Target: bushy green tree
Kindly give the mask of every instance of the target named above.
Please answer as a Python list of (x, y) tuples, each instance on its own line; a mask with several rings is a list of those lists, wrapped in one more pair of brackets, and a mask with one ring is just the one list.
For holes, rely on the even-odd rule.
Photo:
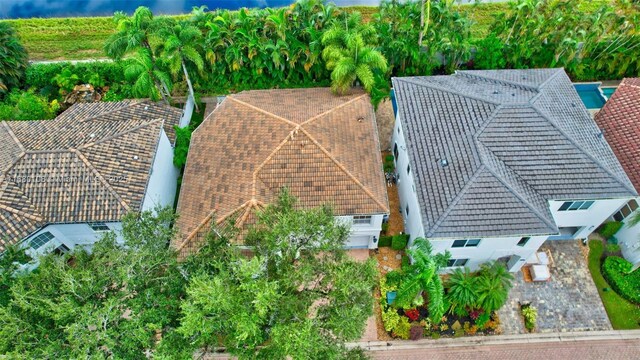
[(366, 320), (372, 313), (372, 291), (376, 281), (377, 271), (373, 259), (361, 264), (349, 258), (342, 248), (350, 230), (335, 219), (327, 207), (308, 210), (296, 210), (294, 198), (285, 191), (276, 203), (258, 213), (257, 225), (247, 234), (247, 244), (253, 246), (251, 259), (243, 256), (238, 248), (228, 245), (233, 238), (224, 230), (215, 231), (210, 237), (208, 244), (193, 258), (187, 260), (187, 264), (194, 262), (202, 264), (201, 259), (207, 259), (207, 265), (194, 267), (206, 268), (191, 279), (187, 291), (188, 296), (183, 304), (183, 318), (179, 331), (197, 346), (208, 349), (224, 346), (230, 353), (241, 358), (282, 359), (346, 358), (352, 354), (344, 348), (344, 342), (356, 340), (361, 336)]
[(397, 296), (394, 302), (395, 306), (408, 308), (415, 307), (416, 303), (421, 301), (423, 291), (426, 291), (428, 298), (428, 305), (429, 315), (432, 321), (436, 324), (440, 322), (443, 315), (446, 310), (444, 298), (444, 287), (439, 275), (439, 271), (446, 266), (450, 256), (450, 252), (433, 254), (432, 246), (429, 241), (423, 238), (416, 238), (412, 245), (407, 251), (412, 260), (412, 262), (407, 269), (401, 283), (398, 287)]
[(502, 262), (492, 261), (487, 263), (482, 264), (478, 274), (477, 283), (478, 306), (489, 313), (497, 310), (505, 304), (508, 298), (509, 291), (512, 287), (513, 275), (509, 273), (506, 267)]
[(128, 54), (136, 52), (141, 48), (152, 50), (149, 40), (153, 37), (156, 30), (156, 23), (153, 14), (149, 8), (141, 6), (136, 9), (132, 16), (128, 16), (123, 12), (116, 12), (112, 18), (116, 26), (117, 31), (109, 37), (104, 45), (105, 52), (110, 58), (119, 59)]
[(11, 25), (5, 22), (0, 22), (0, 94), (5, 92), (18, 85), (23, 77), (28, 63), (28, 56), (26, 51), (20, 42), (17, 35)]
[(174, 220), (171, 209), (161, 209), (157, 215), (150, 212), (127, 215), (123, 221), (124, 244), (117, 243), (113, 234), (109, 234), (94, 245), (90, 253), (79, 247), (63, 256), (53, 254), (40, 258), (38, 270), (17, 275), (8, 292), (8, 300), (0, 306), (0, 353), (15, 358), (104, 358), (143, 359), (152, 354), (163, 337), (171, 337), (172, 329), (177, 326), (180, 300), (185, 282), (178, 268), (175, 252), (166, 247), (175, 234), (168, 226)]
[(337, 93), (342, 94), (348, 92), (357, 80), (367, 92), (371, 92), (375, 84), (375, 71), (385, 73), (387, 69), (387, 63), (384, 57), (375, 47), (377, 43), (377, 35), (373, 26), (362, 22), (361, 14), (355, 12), (336, 21), (334, 25), (325, 32), (322, 37), (323, 50), (321, 55), (326, 62), (327, 69), (331, 70), (332, 90)]
[(125, 69), (125, 75), (128, 80), (133, 83), (133, 89), (136, 96), (141, 97), (148, 97), (153, 100), (158, 100), (161, 96), (165, 102), (168, 102), (167, 95), (171, 90), (172, 86), (171, 78), (169, 74), (158, 67), (152, 58), (151, 51), (145, 48), (140, 48), (137, 52), (131, 59)]
[(60, 107), (56, 99), (49, 103), (45, 97), (35, 94), (33, 90), (22, 92), (17, 89), (13, 89), (0, 104), (0, 120), (45, 120), (55, 118)]
[(450, 305), (449, 311), (459, 316), (463, 316), (467, 313), (468, 309), (476, 306), (478, 297), (477, 290), (477, 279), (465, 266), (464, 270), (458, 268), (449, 274), (444, 287), (447, 289), (445, 297)]

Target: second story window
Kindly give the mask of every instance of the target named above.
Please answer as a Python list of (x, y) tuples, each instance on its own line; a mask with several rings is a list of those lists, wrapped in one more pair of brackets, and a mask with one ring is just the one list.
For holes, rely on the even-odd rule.
[(372, 216), (354, 216), (353, 219), (353, 224), (356, 225), (369, 225), (371, 224)]
[(36, 250), (40, 248), (46, 244), (50, 241), (55, 238), (50, 232), (43, 232), (30, 240), (29, 245), (32, 249)]
[(517, 244), (517, 246), (523, 247), (527, 244), (530, 239), (530, 237), (522, 237)]
[(89, 223), (88, 225), (91, 227), (94, 232), (101, 232), (110, 231), (110, 228), (104, 223)]
[(638, 204), (636, 200), (631, 200), (617, 212), (613, 215), (614, 220), (619, 221), (621, 221), (628, 217), (628, 216), (638, 208)]
[(453, 248), (472, 247), (476, 247), (480, 244), (480, 239), (466, 239), (464, 240), (456, 240), (454, 241), (452, 246)]
[(559, 211), (566, 211), (585, 210), (589, 209), (594, 203), (594, 201), (567, 201), (562, 204), (558, 210)]

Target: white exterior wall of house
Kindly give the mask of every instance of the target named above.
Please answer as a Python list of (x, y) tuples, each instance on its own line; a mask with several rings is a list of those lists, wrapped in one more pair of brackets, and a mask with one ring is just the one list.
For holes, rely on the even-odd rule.
[[(615, 235), (622, 252), (623, 257), (634, 265), (634, 268), (640, 268), (640, 224), (633, 226), (629, 225), (629, 220), (640, 211), (640, 208), (627, 216), (623, 222), (623, 226)], [(640, 203), (640, 197), (635, 199)]]
[(380, 235), (384, 214), (375, 214), (377, 215), (372, 215), (369, 224), (353, 224), (353, 216), (336, 216), (337, 219), (351, 226), (351, 232), (349, 238), (345, 244), (345, 248), (352, 249), (376, 249), (378, 246), (378, 242)]
[(390, 209), (390, 211), (401, 211), (404, 221), (405, 233), (410, 235), (409, 245), (415, 238), (424, 237), (424, 232), (420, 209), (415, 191), (416, 191), (412, 169), (407, 173), (407, 168), (409, 160), (406, 143), (404, 137), (404, 131), (401, 126), (400, 114), (397, 114), (392, 139), (391, 148), (395, 157), (395, 150), (397, 145), (397, 157), (395, 158), (396, 170), (398, 176), (397, 185), (401, 209)]
[[(104, 235), (104, 232), (96, 232), (86, 223), (75, 223), (71, 224), (51, 224), (46, 226), (23, 240), (22, 244), (27, 250), (27, 254), (34, 258), (50, 252), (63, 244), (71, 250), (78, 246), (82, 246), (89, 250), (91, 249), (92, 245)], [(32, 249), (29, 245), (32, 239), (46, 232), (48, 232), (55, 237), (47, 243), (36, 250)], [(120, 235), (122, 228), (121, 222), (113, 222), (104, 224), (114, 231), (118, 240), (122, 240)]]
[(180, 170), (173, 165), (173, 157), (174, 155), (173, 148), (164, 130), (162, 130), (153, 165), (151, 175), (148, 182), (142, 208), (143, 211), (153, 209), (158, 205), (162, 207), (167, 206), (173, 207), (175, 199), (177, 187), (177, 181)]
[[(448, 239), (429, 239), (433, 247), (434, 251), (442, 253), (448, 250), (451, 254), (451, 259), (455, 259), (459, 260), (468, 259), (466, 266), (475, 271), (481, 264), (490, 261), (515, 255), (519, 256), (527, 262), (536, 262), (534, 255), (547, 238), (547, 236), (533, 236), (522, 246), (517, 245), (520, 240), (527, 235), (515, 237), (505, 237), (481, 238), (479, 244), (474, 247), (452, 247), (455, 240), (463, 240), (466, 238)], [(524, 264), (523, 261), (520, 265)]]
[(595, 200), (594, 204), (588, 209), (584, 210), (566, 211), (557, 211), (565, 201), (549, 201), (551, 212), (556, 224), (559, 228), (564, 227), (576, 227), (580, 229), (573, 235), (573, 239), (580, 239), (587, 238), (598, 227), (630, 200), (631, 196), (626, 198)]

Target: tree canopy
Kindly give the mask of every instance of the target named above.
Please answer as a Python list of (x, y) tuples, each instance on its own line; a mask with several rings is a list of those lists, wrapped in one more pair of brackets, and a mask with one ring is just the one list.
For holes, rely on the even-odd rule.
[(0, 22), (0, 94), (4, 93), (12, 87), (17, 86), (24, 75), (28, 62), (28, 57), (26, 51), (20, 42), (13, 28), (8, 24), (4, 22)]

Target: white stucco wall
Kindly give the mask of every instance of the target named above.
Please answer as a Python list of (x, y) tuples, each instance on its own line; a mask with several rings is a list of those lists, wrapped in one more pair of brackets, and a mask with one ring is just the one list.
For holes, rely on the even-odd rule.
[[(419, 205), (416, 194), (415, 182), (413, 178), (414, 170), (412, 169), (408, 175), (407, 170), (407, 166), (409, 163), (409, 158), (403, 130), (401, 126), (400, 115), (399, 113), (396, 118), (392, 139), (391, 149), (393, 154), (394, 147), (397, 145), (398, 155), (396, 159), (396, 172), (398, 175), (398, 181), (397, 186), (401, 208), (400, 208), (404, 221), (405, 233), (410, 234), (410, 245), (415, 238), (424, 237), (424, 230)], [(407, 206), (409, 209), (409, 215), (407, 216), (406, 212)], [(390, 209), (390, 211), (397, 211), (400, 209)]]
[(337, 216), (336, 218), (343, 223), (348, 224), (351, 228), (351, 232), (349, 238), (345, 244), (345, 248), (363, 248), (376, 249), (378, 246), (378, 241), (380, 237), (381, 228), (384, 216), (383, 214), (372, 215), (370, 224), (353, 224), (353, 216)]
[[(103, 232), (95, 232), (87, 223), (76, 223), (72, 224), (54, 224), (48, 225), (33, 234), (27, 238), (23, 240), (22, 245), (27, 248), (27, 254), (34, 258), (49, 252), (63, 244), (72, 250), (77, 246), (82, 246), (90, 250), (93, 244), (101, 238), (104, 234)], [(46, 244), (36, 250), (31, 249), (29, 245), (30, 240), (45, 232), (49, 232), (56, 238), (51, 240)], [(112, 222), (110, 223), (105, 223), (109, 228), (115, 232), (118, 239), (121, 240), (120, 234), (122, 227), (120, 222)]]
[(179, 176), (179, 169), (173, 165), (173, 157), (174, 155), (173, 148), (164, 130), (162, 130), (152, 169), (151, 175), (148, 182), (142, 208), (143, 211), (153, 209), (158, 205), (163, 207), (168, 206), (173, 207), (177, 188), (177, 180)]
[(558, 227), (581, 227), (580, 231), (575, 234), (574, 238), (579, 239), (586, 238), (600, 225), (631, 199), (631, 197), (626, 198), (610, 199), (584, 199), (587, 200), (595, 200), (595, 202), (590, 208), (585, 210), (565, 211), (558, 211), (559, 208), (565, 201), (549, 201), (549, 203), (552, 215)]
[[(640, 224), (631, 227), (628, 220), (630, 219), (640, 211), (640, 208), (631, 214), (623, 221), (624, 225), (615, 235), (618, 240), (622, 253), (622, 255), (636, 267), (640, 267)], [(635, 199), (640, 203), (640, 197)]]

